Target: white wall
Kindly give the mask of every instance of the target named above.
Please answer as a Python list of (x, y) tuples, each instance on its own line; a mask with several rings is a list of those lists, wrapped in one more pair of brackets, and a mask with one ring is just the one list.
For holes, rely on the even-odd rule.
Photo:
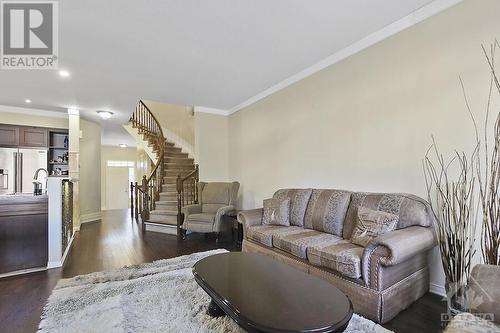
[(225, 116), (203, 113), (195, 113), (195, 152), (200, 169), (200, 181), (229, 181), (228, 160), (229, 155), (228, 130), (228, 125), (229, 119)]
[[(465, 82), (472, 106), (475, 110), (481, 124), (488, 91), (489, 77), (488, 68), (481, 50), (481, 43), (489, 43), (496, 37), (500, 38), (500, 1), (490, 0), (475, 1), (469, 0), (408, 29), (231, 115), (229, 119), (229, 177), (241, 182), (240, 208), (262, 207), (262, 199), (270, 197), (275, 190), (284, 187), (314, 187), (383, 192), (407, 192), (426, 197), (422, 166), (422, 159), (434, 133), (442, 151), (452, 153), (454, 149), (471, 149), (474, 143), (473, 129), (464, 104), (458, 78), (460, 74)], [(438, 285), (444, 284), (440, 261), (436, 251), (432, 257), (431, 283)]]
[(79, 157), (80, 165), (80, 178), (79, 182), (80, 202), (80, 213), (82, 222), (100, 218), (101, 208), (101, 158), (100, 154), (101, 146), (101, 129), (100, 125), (80, 118), (80, 128), (82, 132), (82, 136), (80, 140), (80, 153)]

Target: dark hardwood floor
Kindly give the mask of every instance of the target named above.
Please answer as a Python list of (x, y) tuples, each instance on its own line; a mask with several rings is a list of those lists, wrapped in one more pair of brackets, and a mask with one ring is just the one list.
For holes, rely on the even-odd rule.
[[(190, 235), (187, 241), (177, 241), (175, 236), (149, 232), (143, 233), (139, 225), (131, 219), (128, 211), (105, 211), (103, 215), (102, 221), (84, 224), (75, 238), (72, 250), (69, 254), (64, 268), (29, 274), (21, 276), (0, 279), (0, 332), (36, 332), (43, 307), (53, 288), (59, 279), (93, 272), (118, 268), (128, 265), (136, 264), (223, 247), (231, 251), (236, 250), (236, 246), (229, 240), (218, 246), (214, 237), (206, 237), (200, 234)], [(445, 311), (445, 304), (440, 297), (432, 294), (427, 294), (390, 322), (384, 326), (392, 331), (408, 333), (417, 332), (441, 332), (440, 313)]]

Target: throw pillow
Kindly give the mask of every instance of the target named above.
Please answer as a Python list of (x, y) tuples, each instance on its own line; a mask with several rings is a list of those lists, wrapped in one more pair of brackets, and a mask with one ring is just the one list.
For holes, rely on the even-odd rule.
[(267, 199), (263, 201), (263, 217), (262, 224), (267, 225), (273, 225), (290, 226), (289, 215), (290, 205), (290, 201), (289, 197), (284, 199)]
[(371, 240), (395, 229), (399, 219), (397, 215), (381, 211), (372, 210), (365, 207), (358, 207), (358, 218), (352, 234), (351, 243), (366, 247)]

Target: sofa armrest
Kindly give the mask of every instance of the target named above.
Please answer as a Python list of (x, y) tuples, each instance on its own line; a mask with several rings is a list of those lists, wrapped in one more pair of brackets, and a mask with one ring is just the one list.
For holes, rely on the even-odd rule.
[(407, 228), (393, 231), (375, 238), (367, 245), (363, 253), (362, 262), (362, 272), (365, 283), (369, 284), (370, 274), (370, 270), (377, 269), (372, 263), (374, 258), (384, 266), (393, 266), (402, 263), (407, 260), (418, 254), (429, 250), (437, 245), (437, 240), (433, 228), (418, 226), (413, 226)]
[(248, 227), (262, 224), (263, 208), (258, 208), (260, 209), (255, 209), (243, 211), (239, 212), (237, 216), (238, 221), (243, 225), (244, 238), (246, 238), (247, 231), (246, 233), (246, 231)]
[(202, 212), (202, 205), (200, 204), (195, 204), (193, 205), (189, 205), (182, 207), (181, 211), (184, 215), (186, 219), (188, 215), (194, 214), (198, 214)]

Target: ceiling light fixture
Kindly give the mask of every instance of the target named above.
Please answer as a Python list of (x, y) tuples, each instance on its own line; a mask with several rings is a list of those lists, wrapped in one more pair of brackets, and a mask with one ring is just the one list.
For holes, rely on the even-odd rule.
[(119, 147), (122, 148), (126, 148), (129, 147), (125, 144), (119, 144)]
[(60, 70), (59, 72), (59, 76), (62, 76), (60, 77), (66, 78), (70, 76), (70, 73), (66, 70)]
[(26, 103), (28, 104), (32, 102), (31, 101), (30, 99), (26, 99), (25, 102)]
[(106, 120), (112, 117), (114, 113), (109, 111), (97, 111), (98, 115), (103, 119)]

